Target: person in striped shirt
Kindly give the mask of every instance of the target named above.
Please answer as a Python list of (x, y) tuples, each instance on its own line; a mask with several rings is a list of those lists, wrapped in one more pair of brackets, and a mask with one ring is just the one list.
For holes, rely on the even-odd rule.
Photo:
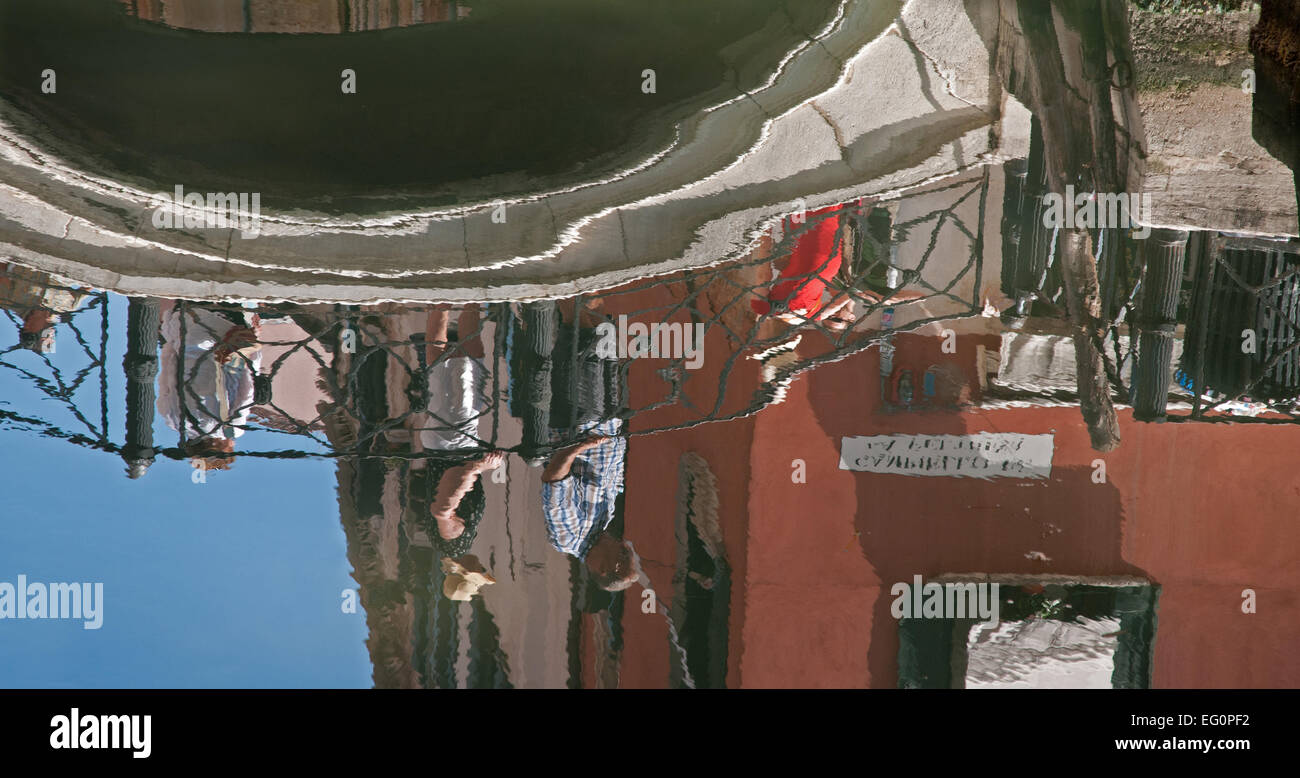
[(624, 590), (640, 577), (639, 562), (630, 544), (609, 531), (623, 487), (627, 440), (621, 433), (626, 402), (624, 384), (617, 360), (602, 356), (597, 348), (596, 326), (605, 319), (599, 311), (601, 304), (598, 298), (579, 305), (569, 301), (525, 304), (511, 340), (517, 347), (511, 381), (515, 412), (523, 418), (526, 458), (532, 463), (544, 467), (542, 477), (543, 510), (550, 544), (559, 551), (584, 561), (597, 585), (611, 591)]
[(549, 540), (556, 549), (584, 561), (597, 585), (609, 591), (622, 591), (640, 578), (639, 561), (630, 542), (616, 537), (607, 530), (615, 515), (616, 501), (624, 486), (624, 474), (627, 440), (618, 434), (622, 421), (616, 418), (592, 426), (589, 431), (591, 436), (578, 443), (558, 450), (547, 463), (542, 475), (542, 496)]

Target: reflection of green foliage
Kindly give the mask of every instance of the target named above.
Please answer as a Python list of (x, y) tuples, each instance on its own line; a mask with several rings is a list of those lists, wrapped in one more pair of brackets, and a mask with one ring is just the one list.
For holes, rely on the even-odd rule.
[(870, 240), (863, 240), (860, 245), (859, 255), (857, 259), (857, 267), (864, 271), (861, 284), (877, 293), (885, 293), (888, 289), (887, 281), (888, 263), (888, 256), (878, 256), (875, 243)]
[[(1251, 25), (1248, 17), (1251, 4), (1243, 2), (1212, 2), (1155, 0), (1137, 1), (1131, 15), (1137, 63), (1137, 89), (1142, 92), (1173, 90), (1175, 97), (1184, 98), (1202, 84), (1239, 86), (1243, 69), (1253, 65), (1253, 56), (1247, 48), (1245, 30)], [(1164, 18), (1171, 15), (1189, 19), (1188, 23), (1180, 24)], [(1228, 18), (1226, 14), (1236, 14), (1236, 18)]]
[(1026, 590), (1030, 588), (1003, 584), (1000, 590), (1001, 601), (999, 617), (1003, 621), (1016, 621), (1036, 618), (1071, 621), (1082, 615), (1094, 619), (1115, 615), (1122, 610), (1118, 598), (1126, 595), (1131, 589), (1085, 585), (1046, 584), (1038, 591)]
[(1008, 593), (1004, 588), (1003, 593), (1004, 597), (1000, 609), (1000, 618), (1004, 621), (1016, 621), (1032, 619), (1047, 619), (1071, 621), (1078, 615), (1075, 606), (1071, 601), (1071, 592), (1065, 587), (1057, 585), (1049, 585), (1040, 592), (1028, 592), (1018, 587)]
[(1060, 619), (1067, 608), (1064, 604), (1062, 600), (1056, 599), (1049, 600), (1044, 598), (1035, 615), (1041, 619)]
[(889, 250), (891, 235), (891, 219), (888, 211), (883, 208), (875, 208), (864, 218), (855, 219), (854, 255), (851, 259), (853, 275), (857, 281), (856, 286), (861, 289), (867, 289), (878, 294), (885, 295), (891, 291), (887, 281), (888, 276)]
[(1133, 0), (1134, 5), (1144, 10), (1163, 13), (1181, 13), (1185, 14), (1210, 12), (1221, 13), (1246, 9), (1255, 4), (1250, 0)]

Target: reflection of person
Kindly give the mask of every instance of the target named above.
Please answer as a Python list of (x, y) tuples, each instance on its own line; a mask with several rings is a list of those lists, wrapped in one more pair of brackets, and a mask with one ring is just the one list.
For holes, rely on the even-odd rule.
[(467, 553), (472, 545), (487, 502), (481, 480), (481, 475), (504, 464), (504, 453), (495, 451), (479, 456), (428, 460), (429, 478), (434, 490), (429, 503), (430, 516), (435, 524), (435, 544), (444, 556), (457, 558)]
[(608, 321), (600, 312), (601, 300), (593, 297), (579, 306), (572, 301), (540, 301), (521, 305), (519, 315), (510, 319), (509, 345), (509, 384), (511, 413), (522, 421), (524, 438), (519, 451), (530, 464), (537, 466), (544, 464), (558, 442), (576, 440), (592, 425), (617, 416), (626, 407), (617, 358), (608, 358), (598, 353), (598, 325)]
[(0, 306), (14, 312), (21, 320), (19, 327), (19, 345), (38, 353), (52, 353), (55, 348), (55, 325), (61, 320), (61, 316), (79, 309), (87, 297), (84, 291), (57, 285), (49, 274), (33, 270), (11, 263), (0, 263)]
[(487, 377), (478, 306), (470, 306), (461, 312), (454, 331), (451, 326), (451, 308), (441, 304), (431, 310), (426, 321), (425, 352), (428, 395), (428, 420), (418, 432), (424, 451), (446, 452), (448, 456), (429, 460), (429, 478), (434, 490), (430, 502), (430, 515), (436, 525), (436, 544), (446, 557), (460, 557), (468, 552), (483, 514), (485, 501), (481, 475), (504, 464), (504, 454), (496, 451), (475, 455), (479, 451), (478, 422), (490, 406), (486, 391)]
[(425, 337), (429, 422), (420, 432), (425, 450), (458, 450), (476, 447), (478, 420), (488, 411), (489, 399), (486, 394), (488, 370), (485, 363), (485, 354), (480, 335), (481, 327), (477, 305), (470, 306), (460, 313), (454, 335), (450, 325), (450, 307), (443, 305), (434, 307), (428, 314)]
[(557, 451), (548, 462), (543, 472), (542, 499), (549, 540), (556, 549), (584, 561), (597, 584), (610, 592), (625, 589), (640, 578), (639, 561), (630, 542), (617, 538), (606, 530), (614, 519), (617, 498), (622, 493), (627, 440), (618, 435), (621, 419), (612, 419), (589, 428), (592, 437)]
[(808, 214), (806, 218), (813, 223), (809, 228), (787, 216), (783, 226), (785, 231), (799, 233), (790, 256), (776, 260), (780, 275), (765, 296), (751, 301), (751, 309), (760, 316), (769, 314), (795, 325), (815, 321), (832, 330), (842, 330), (853, 324), (852, 299), (841, 290), (834, 289), (833, 283), (841, 268), (843, 255), (839, 216), (832, 213), (840, 206), (833, 205)]
[[(170, 428), (183, 432), (187, 451), (196, 460), (202, 459), (205, 469), (227, 469), (232, 461), (235, 439), (244, 433), (255, 396), (255, 378), (261, 366), (259, 337), (260, 321), (256, 314), (164, 302), (162, 328), (163, 346), (161, 350), (158, 409)], [(177, 367), (183, 351), (181, 386), (177, 385)], [(182, 315), (185, 331), (182, 345)]]
[(622, 493), (627, 442), (621, 435), (626, 399), (618, 360), (599, 354), (597, 326), (605, 321), (598, 298), (579, 305), (569, 301), (526, 304), (512, 334), (512, 409), (524, 422), (525, 456), (534, 464), (544, 465), (542, 480), (543, 511), (550, 543), (558, 550), (584, 561), (599, 586), (612, 591), (624, 589), (637, 580), (641, 569), (631, 545), (608, 530), (615, 517), (618, 497)]

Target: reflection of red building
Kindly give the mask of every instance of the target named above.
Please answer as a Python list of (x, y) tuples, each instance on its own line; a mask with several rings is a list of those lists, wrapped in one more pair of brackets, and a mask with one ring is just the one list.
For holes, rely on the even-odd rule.
[[(997, 351), (997, 336), (959, 335), (956, 354), (943, 354), (939, 338), (899, 334), (894, 366), (920, 376), (932, 365), (947, 360), (967, 377), (976, 405), (960, 411), (881, 412), (880, 358), (877, 348), (800, 375), (783, 402), (742, 420), (632, 438), (628, 460), (625, 531), (637, 544), (655, 588), (667, 601), (674, 590), (673, 574), (690, 566), (681, 556), (681, 459), (690, 451), (701, 456), (715, 479), (716, 512), (731, 578), (725, 684), (735, 687), (894, 687), (898, 678), (898, 624), (889, 613), (892, 583), (943, 574), (980, 572), (1145, 578), (1161, 586), (1152, 678), (1153, 687), (1288, 687), (1300, 685), (1300, 661), (1291, 648), (1300, 638), (1300, 567), (1294, 552), (1300, 536), (1293, 512), (1300, 490), (1293, 464), (1300, 449), (1297, 430), (1272, 425), (1140, 424), (1121, 412), (1122, 446), (1104, 457), (1092, 450), (1077, 407), (980, 407), (978, 368), (983, 348)], [(961, 434), (985, 431), (1056, 435), (1052, 474), (1047, 480), (927, 478), (852, 472), (838, 469), (841, 437), (893, 433)], [(622, 686), (663, 686), (678, 663), (663, 620), (626, 609)], [(722, 335), (711, 329), (708, 356), (692, 383), (702, 386), (715, 378), (730, 351)], [(754, 362), (740, 359), (729, 380), (729, 392), (742, 406), (758, 385)], [(633, 376), (633, 406), (663, 392), (651, 365)], [(800, 357), (814, 356), (825, 341), (813, 335), (800, 345)], [(1242, 613), (1243, 589), (1257, 592), (1258, 613)], [(798, 459), (806, 465), (806, 483), (793, 483)], [(1093, 480), (1098, 458), (1105, 461), (1105, 483)], [(674, 422), (681, 409), (667, 409), (658, 423)]]
[(288, 33), (334, 33), (381, 29), (455, 20), (468, 14), (469, 9), (451, 0), (419, 0), (397, 3), (375, 0), (297, 0), (290, 2), (275, 0), (121, 0), (129, 13), (143, 19), (179, 28), (213, 32)]

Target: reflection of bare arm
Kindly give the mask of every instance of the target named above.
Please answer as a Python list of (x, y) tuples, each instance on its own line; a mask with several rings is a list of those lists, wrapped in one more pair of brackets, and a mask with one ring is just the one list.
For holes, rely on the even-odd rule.
[(236, 398), (232, 402), (230, 407), (234, 415), (233, 421), (238, 424), (247, 424), (250, 411), (255, 401), (256, 395), (255, 376), (260, 368), (260, 344), (253, 349), (239, 352), (246, 358), (246, 367), (240, 371)]
[(819, 311), (816, 317), (819, 320), (824, 320), (832, 317), (851, 302), (852, 298), (844, 292), (840, 291)]
[(448, 345), (448, 333), (451, 307), (446, 304), (440, 304), (430, 307), (426, 319), (425, 345), (426, 365), (433, 365), (446, 350)]
[[(775, 243), (771, 229), (763, 233), (749, 253), (742, 259), (736, 271), (731, 271), (731, 274), (739, 273), (746, 281), (745, 285), (753, 286), (766, 285), (774, 279), (775, 275), (771, 256)], [(738, 294), (746, 294), (743, 290)]]
[(544, 483), (552, 483), (563, 480), (569, 476), (573, 464), (580, 452), (579, 448), (575, 446), (558, 452), (549, 460), (544, 469), (541, 478)]
[(608, 437), (601, 436), (584, 441), (556, 452), (547, 463), (542, 474), (542, 482), (551, 483), (563, 480), (570, 475), (572, 466), (579, 455), (609, 440)]
[(446, 521), (452, 519), (460, 502), (473, 487), (476, 479), (480, 473), (502, 466), (506, 457), (501, 451), (492, 451), (477, 459), (449, 468), (439, 480), (430, 510), (435, 519)]
[(472, 488), (479, 470), (475, 463), (467, 463), (447, 469), (442, 476), (436, 488), (435, 497), (430, 509), (435, 519), (450, 519), (461, 501)]
[(915, 300), (923, 299), (924, 295), (920, 292), (912, 290), (897, 290), (893, 295), (888, 298), (882, 299), (880, 294), (867, 289), (857, 290), (857, 293), (872, 301), (873, 304), (895, 304), (914, 301)]

